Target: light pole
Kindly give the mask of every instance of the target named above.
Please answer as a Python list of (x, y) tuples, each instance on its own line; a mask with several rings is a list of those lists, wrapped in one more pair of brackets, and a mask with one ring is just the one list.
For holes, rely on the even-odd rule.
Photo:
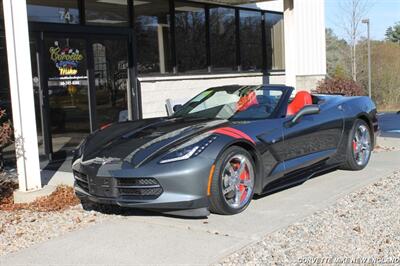
[(372, 98), (371, 87), (371, 55), (370, 38), (370, 20), (368, 19), (364, 19), (363, 18), (362, 23), (367, 24), (367, 29), (368, 33), (367, 37), (368, 45), (368, 89), (369, 97)]

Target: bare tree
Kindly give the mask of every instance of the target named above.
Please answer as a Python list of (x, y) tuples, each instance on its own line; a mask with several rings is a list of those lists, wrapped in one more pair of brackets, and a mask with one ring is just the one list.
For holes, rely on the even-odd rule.
[(369, 10), (370, 6), (370, 0), (341, 0), (339, 5), (340, 6), (341, 13), (337, 15), (340, 20), (340, 24), (344, 31), (345, 36), (343, 36), (349, 45), (350, 47), (349, 56), (351, 67), (351, 75), (354, 81), (357, 81), (357, 44), (360, 38), (360, 27), (361, 21), (367, 14)]

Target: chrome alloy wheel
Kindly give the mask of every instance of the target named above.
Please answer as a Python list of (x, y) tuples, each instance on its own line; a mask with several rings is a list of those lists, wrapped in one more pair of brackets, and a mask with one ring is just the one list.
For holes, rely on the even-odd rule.
[(369, 130), (366, 125), (361, 124), (356, 130), (353, 139), (352, 143), (353, 149), (353, 155), (357, 165), (361, 166), (365, 165), (368, 161), (371, 153), (371, 139)]
[(239, 209), (246, 205), (251, 199), (252, 194), (254, 186), (254, 171), (253, 166), (250, 160), (244, 155), (240, 154), (236, 154), (231, 157), (226, 164), (222, 173), (222, 191), (223, 197), (225, 201), (230, 207), (235, 209)]

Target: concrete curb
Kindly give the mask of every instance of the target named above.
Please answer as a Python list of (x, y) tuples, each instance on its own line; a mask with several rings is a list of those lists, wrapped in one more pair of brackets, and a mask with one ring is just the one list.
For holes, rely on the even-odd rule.
[(49, 195), (56, 190), (57, 186), (63, 185), (72, 186), (74, 182), (72, 173), (68, 172), (56, 171), (52, 171), (42, 170), (41, 173), (43, 183), (48, 183), (42, 188), (37, 190), (29, 191), (22, 191), (18, 190), (13, 192), (14, 202), (17, 203), (28, 203), (32, 202), (38, 198)]

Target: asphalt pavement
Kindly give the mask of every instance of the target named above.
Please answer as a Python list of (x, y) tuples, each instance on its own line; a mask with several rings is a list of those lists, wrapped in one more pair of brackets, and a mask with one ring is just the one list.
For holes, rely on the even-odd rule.
[(120, 218), (112, 218), (105, 222), (91, 226), (83, 230), (72, 232), (57, 238), (0, 258), (0, 265), (87, 265), (91, 264), (110, 265), (157, 264), (211, 264), (249, 244), (261, 239), (267, 234), (296, 222), (320, 209), (326, 208), (345, 195), (390, 174), (394, 171), (400, 169), (400, 151), (374, 153), (371, 161), (368, 167), (362, 171), (355, 172), (349, 171), (335, 171), (309, 180), (301, 185), (288, 189), (254, 200), (245, 212), (234, 216), (211, 215), (206, 219), (184, 219), (140, 212)]

